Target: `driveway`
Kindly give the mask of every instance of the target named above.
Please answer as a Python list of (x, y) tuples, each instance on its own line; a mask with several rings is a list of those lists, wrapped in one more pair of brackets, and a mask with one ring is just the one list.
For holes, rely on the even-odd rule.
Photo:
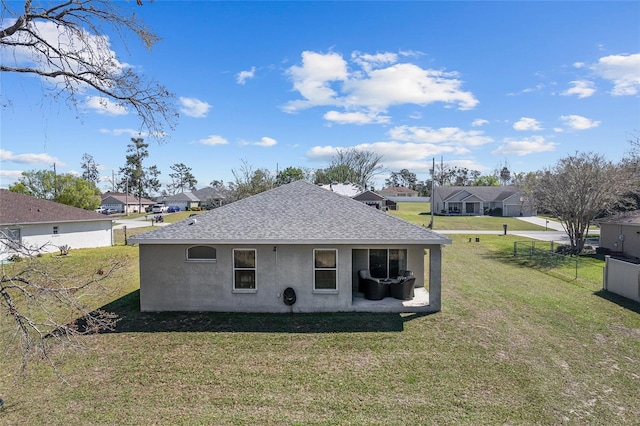
[[(156, 216), (149, 213), (148, 218), (150, 220), (145, 220), (144, 216), (135, 219), (119, 218), (114, 220), (113, 229), (121, 229), (125, 226), (128, 228), (135, 228), (152, 226), (151, 217)], [(153, 226), (165, 226), (170, 223), (160, 222), (158, 223), (154, 222)]]

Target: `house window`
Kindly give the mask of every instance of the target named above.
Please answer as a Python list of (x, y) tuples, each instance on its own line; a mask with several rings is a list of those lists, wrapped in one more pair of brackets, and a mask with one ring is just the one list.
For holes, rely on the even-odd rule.
[(325, 291), (333, 291), (337, 290), (337, 249), (314, 249), (314, 290)]
[(4, 243), (9, 249), (14, 250), (19, 250), (21, 243), (21, 232), (20, 228), (5, 228), (0, 230), (0, 238)]
[(187, 261), (216, 261), (217, 257), (216, 248), (209, 246), (195, 246), (187, 248)]
[(393, 278), (399, 276), (401, 271), (407, 270), (407, 249), (369, 249), (369, 268), (372, 277), (379, 278)]
[(56, 235), (59, 233), (59, 227), (57, 226), (53, 226), (53, 234)]
[(256, 291), (256, 249), (233, 249), (234, 265), (234, 290), (246, 291), (251, 290)]

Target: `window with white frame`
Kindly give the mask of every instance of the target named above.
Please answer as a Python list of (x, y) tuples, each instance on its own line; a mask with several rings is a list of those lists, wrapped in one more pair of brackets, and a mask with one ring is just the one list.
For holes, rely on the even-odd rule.
[(314, 290), (321, 291), (337, 291), (337, 249), (314, 249)]
[(199, 246), (188, 247), (186, 257), (188, 261), (207, 261), (211, 262), (216, 261), (217, 257), (217, 253), (215, 248), (210, 246), (199, 245)]
[(256, 249), (233, 249), (234, 283), (234, 290), (247, 291), (251, 290), (256, 291)]
[(400, 272), (407, 269), (407, 249), (369, 249), (369, 269), (372, 277), (379, 278), (394, 278), (400, 275)]

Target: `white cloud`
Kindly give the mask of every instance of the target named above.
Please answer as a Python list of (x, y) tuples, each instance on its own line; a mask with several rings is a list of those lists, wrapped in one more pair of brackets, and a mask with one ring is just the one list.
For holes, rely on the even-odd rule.
[(98, 132), (105, 134), (109, 134), (115, 136), (129, 135), (131, 137), (144, 137), (148, 136), (148, 132), (141, 132), (137, 130), (129, 128), (125, 128), (109, 129), (101, 128)]
[(591, 120), (585, 117), (577, 115), (569, 115), (567, 116), (561, 116), (560, 118), (565, 124), (567, 126), (575, 130), (584, 130), (597, 127), (602, 123), (598, 121)]
[(120, 103), (114, 102), (108, 98), (104, 97), (96, 96), (88, 96), (86, 99), (86, 104), (88, 108), (100, 114), (104, 114), (114, 116), (128, 115), (128, 112), (124, 105)]
[[(298, 92), (302, 98), (288, 102), (283, 108), (286, 112), (295, 112), (303, 109), (321, 106), (329, 106), (345, 108), (344, 112), (334, 111), (330, 114), (325, 114), (325, 118), (343, 122), (352, 121), (357, 124), (363, 124), (366, 120), (358, 119), (354, 111), (362, 113), (361, 118), (384, 115), (390, 106), (404, 104), (412, 104), (424, 106), (432, 103), (439, 102), (449, 105), (456, 105), (460, 110), (473, 109), (479, 103), (472, 93), (461, 90), (462, 81), (458, 79), (458, 73), (431, 69), (424, 69), (412, 63), (397, 63), (398, 54), (385, 52), (373, 54), (354, 52), (351, 56), (352, 68), (340, 54), (305, 51), (302, 55), (302, 66), (294, 65), (286, 71), (292, 82), (294, 90)], [(379, 123), (378, 119), (367, 122)]]
[(198, 141), (200, 144), (213, 146), (218, 145), (225, 145), (229, 143), (226, 139), (221, 136), (217, 135), (211, 135), (206, 138)]
[(585, 80), (570, 81), (570, 85), (574, 86), (561, 93), (561, 95), (568, 96), (573, 95), (577, 95), (578, 98), (584, 98), (592, 96), (596, 91), (595, 87), (593, 82)]
[(390, 130), (389, 134), (392, 139), (410, 142), (436, 144), (440, 144), (467, 149), (467, 147), (480, 146), (492, 142), (492, 138), (485, 136), (481, 130), (467, 131), (454, 127), (446, 127), (435, 129), (428, 127), (406, 126), (398, 126)]
[(544, 129), (541, 126), (539, 121), (533, 118), (525, 117), (521, 117), (519, 121), (515, 122), (513, 126), (514, 129), (520, 131), (535, 131)]
[(12, 162), (16, 163), (27, 164), (43, 164), (50, 165), (55, 163), (59, 166), (65, 166), (65, 164), (61, 162), (56, 158), (49, 155), (50, 154), (42, 153), (36, 154), (32, 153), (24, 154), (15, 154), (11, 151), (0, 149), (0, 161)]
[(471, 125), (474, 127), (477, 127), (482, 126), (489, 123), (489, 121), (485, 119), (477, 119), (473, 121)]
[(181, 106), (180, 111), (186, 115), (190, 117), (197, 118), (202, 118), (207, 116), (207, 114), (211, 107), (208, 103), (195, 98), (179, 97)]
[(548, 142), (541, 136), (533, 136), (531, 137), (517, 140), (509, 138), (507, 138), (503, 141), (506, 142), (491, 153), (495, 155), (514, 155), (521, 156), (543, 152), (554, 151), (557, 144), (553, 142)]
[(358, 125), (374, 123), (383, 124), (389, 123), (391, 117), (369, 111), (365, 112), (349, 112), (329, 111), (323, 115), (325, 120), (333, 122), (337, 124), (356, 124)]
[(268, 137), (262, 137), (260, 141), (252, 143), (252, 145), (264, 147), (269, 147), (274, 146), (278, 143), (275, 139)]
[(255, 67), (251, 67), (251, 69), (247, 71), (242, 71), (237, 74), (236, 79), (238, 84), (243, 85), (245, 84), (246, 80), (254, 78), (256, 69)]
[(598, 62), (590, 67), (593, 72), (598, 76), (612, 82), (614, 86), (611, 93), (616, 96), (635, 95), (640, 91), (640, 53), (635, 54), (630, 54), (612, 55), (600, 58)]

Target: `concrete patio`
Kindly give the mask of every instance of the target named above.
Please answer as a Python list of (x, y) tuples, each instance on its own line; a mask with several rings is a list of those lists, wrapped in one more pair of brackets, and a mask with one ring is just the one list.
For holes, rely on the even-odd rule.
[(429, 304), (429, 292), (423, 287), (421, 288), (415, 288), (415, 297), (411, 300), (401, 300), (390, 297), (386, 297), (381, 300), (369, 300), (364, 298), (364, 294), (359, 292), (354, 291), (352, 298), (352, 311), (357, 312), (392, 313), (424, 313), (435, 312)]

